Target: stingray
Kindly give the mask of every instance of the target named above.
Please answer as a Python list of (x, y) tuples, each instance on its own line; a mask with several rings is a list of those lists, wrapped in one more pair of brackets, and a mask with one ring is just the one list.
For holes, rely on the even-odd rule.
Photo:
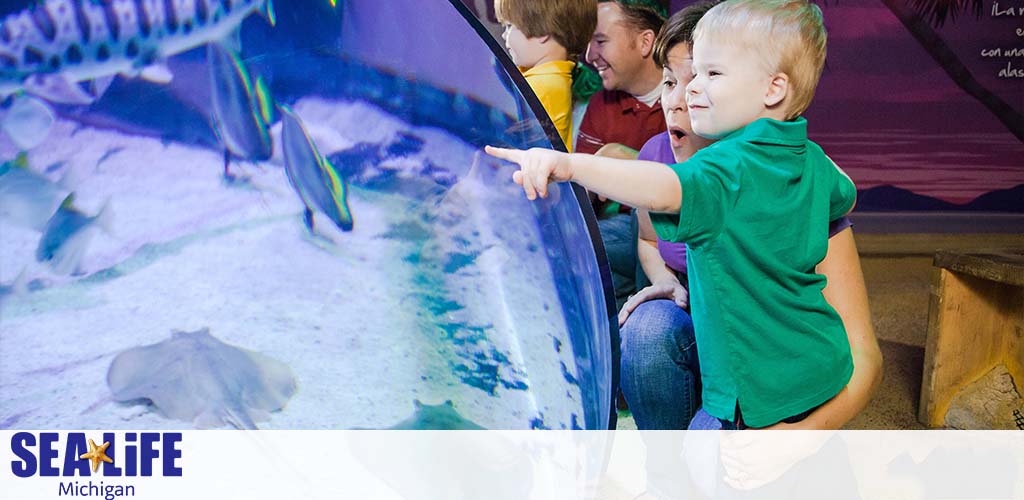
[(481, 430), (485, 428), (465, 418), (457, 412), (451, 400), (447, 400), (443, 403), (438, 405), (425, 405), (418, 400), (414, 400), (414, 412), (410, 417), (386, 429), (395, 430)]
[(267, 420), (269, 412), (282, 409), (296, 391), (296, 382), (290, 368), (284, 364), (259, 353), (227, 344), (210, 335), (208, 327), (192, 332), (174, 331), (170, 339), (155, 344), (131, 348), (117, 355), (112, 362), (107, 375), (107, 383), (116, 401), (147, 399), (167, 418), (190, 422), (198, 428), (210, 428), (228, 424), (237, 428), (256, 429), (255, 422)]

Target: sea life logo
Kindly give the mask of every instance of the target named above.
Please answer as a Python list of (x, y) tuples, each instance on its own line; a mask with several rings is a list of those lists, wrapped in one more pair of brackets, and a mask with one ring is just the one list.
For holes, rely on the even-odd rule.
[(182, 477), (182, 468), (178, 462), (182, 455), (180, 447), (182, 436), (181, 432), (103, 433), (100, 441), (82, 432), (44, 432), (40, 433), (18, 432), (11, 438), (11, 449), (16, 459), (10, 462), (12, 474), (20, 478), (43, 477), (61, 477), (70, 479), (59, 483), (58, 496), (102, 497), (106, 500), (136, 495), (136, 485), (122, 481), (113, 484), (93, 480), (94, 475), (105, 479), (160, 476), (167, 477)]

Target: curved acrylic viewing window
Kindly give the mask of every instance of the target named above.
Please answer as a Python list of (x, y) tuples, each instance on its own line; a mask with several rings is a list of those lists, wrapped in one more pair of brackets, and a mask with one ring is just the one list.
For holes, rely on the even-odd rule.
[(548, 199), (530, 203), (511, 179), (512, 167), (482, 154), (482, 146), (549, 147), (557, 136), (536, 100), (508, 58), (459, 1), (369, 0), (275, 2), (273, 15), (255, 1), (199, 2), (128, 2), (138, 15), (113, 29), (100, 4), (85, 3), (73, 19), (32, 2), (4, 8), (1, 30), (22, 34), (0, 44), (2, 110), (0, 245), (0, 426), (8, 428), (154, 428), (235, 426), (269, 428), (606, 428), (610, 409), (610, 312), (589, 225), (574, 188), (559, 184)]

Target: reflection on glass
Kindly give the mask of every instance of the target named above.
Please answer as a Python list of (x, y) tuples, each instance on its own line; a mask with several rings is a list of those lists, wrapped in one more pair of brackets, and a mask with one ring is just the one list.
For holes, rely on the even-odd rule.
[(484, 144), (551, 147), (546, 133), (479, 32), (457, 6), (444, 1), (303, 0), (288, 2), (198, 0), (191, 2), (53, 0), (0, 7), (0, 121), (0, 233), (0, 428), (176, 428), (184, 427), (337, 428), (603, 428), (607, 422), (609, 391), (608, 317), (597, 262), (576, 197), (566, 185), (552, 200), (530, 204), (511, 181), (509, 166), (497, 165), (479, 152)]

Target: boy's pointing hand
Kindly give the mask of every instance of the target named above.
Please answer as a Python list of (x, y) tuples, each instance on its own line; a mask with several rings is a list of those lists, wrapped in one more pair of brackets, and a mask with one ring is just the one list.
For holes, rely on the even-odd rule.
[(553, 182), (559, 182), (572, 180), (572, 170), (568, 154), (548, 149), (534, 148), (527, 150), (510, 149), (485, 146), (485, 152), (489, 155), (518, 164), (521, 169), (513, 174), (513, 181), (522, 186), (528, 199), (533, 200), (539, 195), (542, 199), (548, 196), (548, 183)]

